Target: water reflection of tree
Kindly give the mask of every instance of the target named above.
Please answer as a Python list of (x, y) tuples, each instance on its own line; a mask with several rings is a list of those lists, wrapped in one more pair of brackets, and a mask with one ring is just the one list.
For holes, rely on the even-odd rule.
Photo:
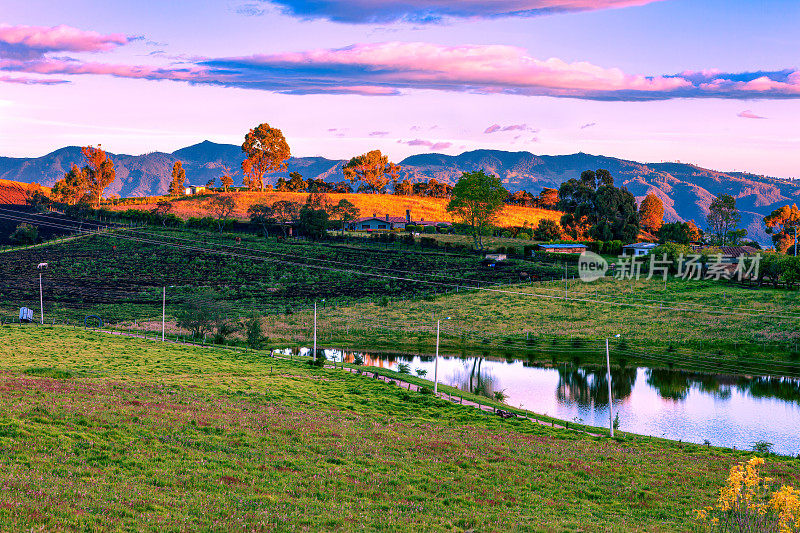
[(688, 396), (692, 388), (696, 386), (700, 392), (711, 395), (716, 398), (725, 400), (731, 398), (733, 382), (718, 375), (666, 369), (647, 369), (648, 377), (647, 382), (662, 398), (678, 401), (684, 401)]
[[(581, 407), (587, 407), (596, 406), (600, 407), (608, 405), (608, 386), (606, 370), (582, 368), (572, 365), (558, 367), (559, 381), (557, 389), (557, 398), (559, 402), (567, 404), (576, 404)], [(624, 399), (630, 396), (636, 380), (637, 372), (636, 368), (617, 367), (611, 369), (612, 385), (612, 393), (615, 399)]]
[(484, 357), (479, 357), (463, 361), (463, 365), (462, 369), (456, 371), (452, 381), (459, 389), (490, 398), (494, 397), (495, 390), (498, 390), (499, 385), (496, 378), (489, 372), (482, 368)]

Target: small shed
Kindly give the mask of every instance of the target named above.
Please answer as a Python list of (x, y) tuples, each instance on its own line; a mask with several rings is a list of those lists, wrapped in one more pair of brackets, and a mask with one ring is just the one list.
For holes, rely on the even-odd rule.
[(207, 186), (191, 185), (186, 185), (185, 188), (185, 195), (194, 195), (201, 194), (207, 191)]
[(494, 253), (492, 254), (486, 254), (485, 259), (488, 261), (497, 262), (501, 262), (506, 260), (508, 255), (504, 254)]
[(19, 322), (33, 322), (33, 310), (26, 307), (22, 307), (19, 311)]
[(639, 242), (623, 246), (623, 255), (627, 255), (637, 257), (647, 255), (658, 245), (654, 243)]
[(587, 246), (579, 243), (567, 243), (565, 244), (538, 244), (539, 252), (569, 254), (580, 254), (586, 251)]

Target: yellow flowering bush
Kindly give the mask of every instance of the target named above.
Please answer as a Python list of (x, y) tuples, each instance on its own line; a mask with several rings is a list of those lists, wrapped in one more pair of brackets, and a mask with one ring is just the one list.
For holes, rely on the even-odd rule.
[(792, 487), (784, 485), (778, 490), (772, 491), (773, 479), (761, 475), (758, 469), (764, 464), (764, 459), (756, 457), (746, 462), (732, 467), (725, 486), (721, 490), (716, 506), (696, 511), (698, 520), (712, 531), (728, 532), (781, 533), (800, 533), (800, 493)]

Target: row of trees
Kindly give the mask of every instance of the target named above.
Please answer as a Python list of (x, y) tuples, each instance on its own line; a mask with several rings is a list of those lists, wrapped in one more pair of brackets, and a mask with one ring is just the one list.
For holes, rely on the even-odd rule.
[(285, 237), (288, 233), (288, 229), (295, 223), (303, 234), (313, 239), (323, 238), (331, 222), (335, 222), (344, 230), (347, 224), (358, 218), (360, 214), (359, 209), (351, 202), (345, 199), (340, 200), (337, 204), (333, 204), (324, 193), (312, 193), (307, 199), (305, 204), (283, 200), (269, 204), (254, 204), (249, 207), (247, 213), (252, 223), (261, 227), (266, 237), (271, 226), (279, 226), (283, 231)]

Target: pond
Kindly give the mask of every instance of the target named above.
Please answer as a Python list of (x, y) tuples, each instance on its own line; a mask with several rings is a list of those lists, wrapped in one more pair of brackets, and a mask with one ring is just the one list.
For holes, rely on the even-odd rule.
[[(638, 366), (621, 368), (612, 366), (613, 413), (619, 416), (619, 430), (703, 444), (707, 439), (712, 445), (750, 449), (757, 441), (773, 443), (773, 452), (788, 455), (800, 455), (800, 380), (782, 377), (712, 374)], [(605, 366), (576, 366), (571, 363), (541, 364), (487, 357), (439, 356), (439, 382), (490, 397), (496, 391), (502, 391), (509, 405), (565, 420), (596, 426), (609, 427), (608, 392)], [(434, 356), (326, 350), (327, 359), (352, 362), (355, 354), (359, 354), (367, 365), (396, 370), (399, 363), (408, 363), (413, 374), (417, 369), (427, 371), (426, 379), (434, 380)]]

